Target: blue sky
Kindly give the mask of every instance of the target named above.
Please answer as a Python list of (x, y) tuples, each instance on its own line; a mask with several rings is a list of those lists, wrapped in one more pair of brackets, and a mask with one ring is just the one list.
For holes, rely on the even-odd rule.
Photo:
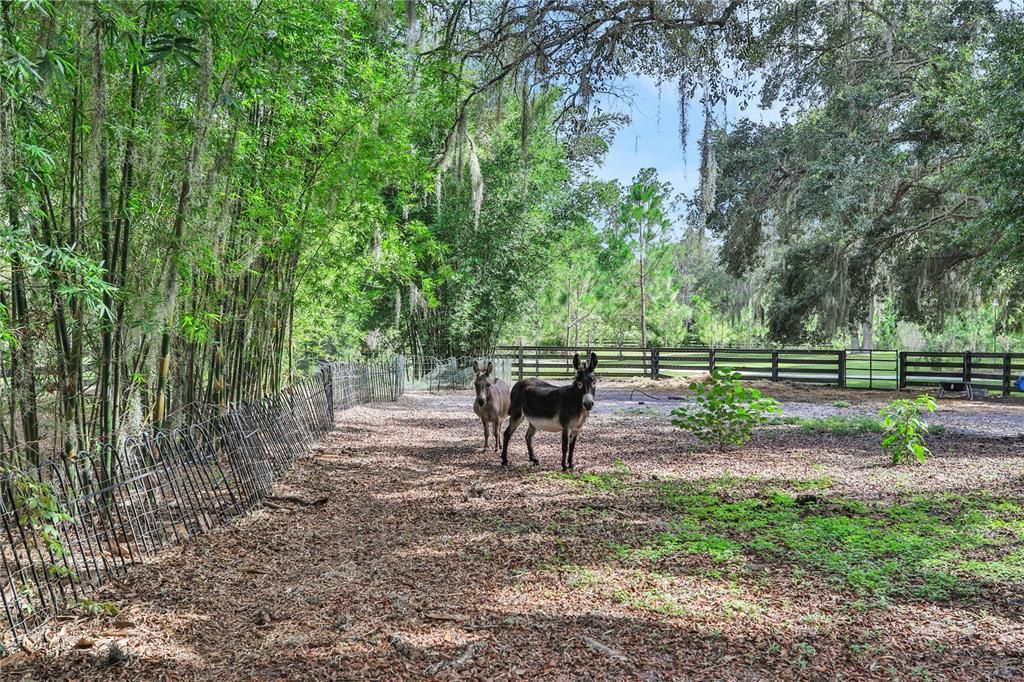
[[(632, 77), (623, 82), (624, 88), (633, 95), (631, 104), (625, 99), (605, 98), (601, 104), (612, 112), (629, 114), (632, 122), (618, 131), (603, 165), (595, 170), (595, 176), (604, 179), (617, 179), (625, 185), (644, 167), (656, 167), (662, 180), (671, 182), (676, 192), (683, 192), (691, 197), (699, 180), (700, 153), (699, 144), (703, 129), (703, 105), (698, 101), (690, 102), (687, 110), (688, 138), (685, 154), (679, 139), (679, 110), (676, 85), (668, 81), (660, 89), (653, 79), (646, 77)], [(742, 115), (761, 122), (777, 121), (780, 117), (779, 109), (763, 110), (752, 105), (744, 112), (739, 112), (735, 103), (728, 103), (723, 113), (721, 106), (715, 111), (720, 125), (725, 118), (727, 126)]]
[[(657, 169), (662, 180), (671, 182), (676, 191), (692, 196), (698, 182), (700, 160), (699, 141), (703, 128), (703, 108), (699, 101), (691, 102), (688, 108), (689, 137), (685, 155), (680, 144), (678, 132), (679, 114), (675, 82), (666, 82), (660, 89), (654, 79), (642, 75), (623, 80), (621, 85), (633, 94), (633, 104), (620, 99), (602, 97), (602, 105), (611, 111), (628, 114), (633, 121), (618, 132), (603, 165), (595, 170), (597, 177), (604, 179), (616, 179), (627, 185), (641, 168), (652, 167)], [(782, 119), (781, 104), (763, 111), (753, 101), (745, 112), (740, 112), (735, 102), (729, 102), (724, 113), (726, 126), (744, 116), (760, 122), (773, 122)], [(1020, 10), (1023, 0), (997, 0), (996, 5), (1000, 10)], [(761, 82), (756, 74), (746, 74), (752, 90)], [(723, 114), (720, 107), (718, 113), (720, 125)]]

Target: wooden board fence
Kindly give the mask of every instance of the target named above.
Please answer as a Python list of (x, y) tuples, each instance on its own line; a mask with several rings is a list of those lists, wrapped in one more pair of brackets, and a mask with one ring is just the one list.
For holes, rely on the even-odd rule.
[(717, 367), (739, 372), (744, 378), (808, 383), (853, 388), (896, 389), (966, 383), (1004, 396), (1022, 392), (1017, 387), (1018, 377), (1024, 375), (1024, 353), (988, 353), (978, 352), (946, 353), (876, 350), (707, 348), (703, 347), (652, 348), (605, 346), (596, 347), (498, 346), (497, 355), (511, 359), (511, 378), (565, 379), (572, 377), (572, 357), (577, 351), (583, 356), (592, 350), (599, 355), (601, 376), (612, 378), (650, 377), (663, 378), (707, 373)]

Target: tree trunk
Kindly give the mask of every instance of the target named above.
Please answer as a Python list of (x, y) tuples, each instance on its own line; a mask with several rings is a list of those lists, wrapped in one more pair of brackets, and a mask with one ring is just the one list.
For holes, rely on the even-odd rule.
[[(102, 257), (104, 280), (113, 287), (115, 276), (115, 260), (109, 197), (109, 154), (106, 131), (106, 101), (104, 67), (103, 23), (99, 3), (94, 8), (94, 40), (93, 59), (94, 111), (92, 127), (93, 134), (97, 135), (98, 194)], [(99, 413), (99, 446), (103, 453), (105, 473), (108, 477), (112, 474), (113, 436), (111, 381), (111, 372), (113, 356), (113, 322), (111, 318), (113, 305), (112, 297), (107, 289), (102, 296), (105, 312), (100, 321), (101, 348), (97, 397)]]
[(873, 340), (873, 323), (875, 303), (873, 299), (869, 305), (867, 319), (862, 323), (861, 346), (862, 350), (872, 350), (874, 345)]
[[(170, 354), (170, 336), (175, 322), (178, 287), (178, 258), (185, 246), (185, 228), (192, 201), (192, 184), (204, 146), (207, 129), (217, 104), (217, 98), (210, 100), (209, 86), (212, 75), (212, 48), (209, 35), (204, 41), (204, 57), (197, 90), (195, 109), (197, 113), (191, 142), (186, 157), (178, 193), (172, 230), (173, 240), (164, 262), (165, 283), (164, 292), (164, 304), (160, 322), (164, 336), (158, 370), (165, 383), (169, 372)], [(166, 400), (165, 391), (159, 391), (156, 401)], [(164, 414), (157, 422), (162, 425)]]
[(640, 274), (639, 278), (640, 294), (641, 339), (641, 347), (646, 348), (648, 344), (647, 337), (647, 312), (646, 289), (646, 268), (645, 256), (641, 254), (640, 261)]
[(170, 354), (171, 336), (169, 331), (165, 330), (162, 335), (161, 339), (160, 360), (158, 373), (157, 394), (155, 400), (154, 421), (158, 428), (162, 429), (165, 425), (167, 405), (167, 387), (170, 364)]
[[(33, 463), (38, 464), (40, 451), (36, 393), (34, 337), (32, 333), (27, 293), (27, 283), (21, 255), (14, 252), (11, 256), (11, 297), (13, 327), (12, 332), (12, 392), (20, 409), (23, 440), (28, 454)], [(21, 229), (20, 216), (19, 186), (15, 175), (16, 147), (14, 132), (15, 95), (8, 90), (6, 82), (0, 80), (0, 181), (4, 192), (8, 223), (13, 233), (18, 235)], [(2, 8), (5, 40), (8, 46), (13, 46), (13, 22), (10, 2), (5, 2)]]
[[(134, 134), (129, 134), (126, 140), (122, 164), (114, 242), (113, 259), (110, 269), (114, 276), (114, 284), (119, 288), (124, 289), (127, 278), (127, 267), (130, 230), (129, 201), (134, 188), (135, 140)], [(112, 423), (116, 426), (120, 418), (120, 403), (122, 396), (122, 370), (124, 366), (125, 346), (125, 315), (126, 297), (120, 296), (117, 302), (113, 320), (114, 334), (112, 353), (113, 376), (111, 392), (113, 403)], [(133, 68), (131, 74), (130, 94), (129, 98), (132, 122), (136, 121), (139, 113), (141, 92), (138, 68)]]
[[(66, 461), (73, 461), (77, 458), (80, 436), (76, 419), (77, 368), (73, 367), (74, 358), (72, 349), (71, 334), (67, 319), (67, 308), (65, 296), (59, 291), (58, 280), (66, 280), (69, 274), (59, 270), (51, 273), (49, 280), (50, 301), (53, 313), (53, 325), (55, 337), (57, 374), (58, 385), (61, 398), (58, 422), (63, 434), (63, 451)], [(44, 204), (41, 210), (41, 224), (45, 243), (52, 249), (58, 246), (56, 232), (56, 218), (48, 188), (43, 187)]]

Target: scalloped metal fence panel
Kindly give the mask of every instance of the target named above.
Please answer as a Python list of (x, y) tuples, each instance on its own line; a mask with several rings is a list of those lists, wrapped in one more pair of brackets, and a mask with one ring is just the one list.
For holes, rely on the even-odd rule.
[(85, 601), (93, 587), (172, 544), (201, 533), (257, 507), (268, 494), (271, 486), (334, 427), (336, 412), (362, 403), (397, 400), (405, 390), (405, 357), (368, 362), (323, 364), (314, 376), (291, 385), (280, 394), (234, 406), (225, 413), (166, 432), (151, 432), (124, 439), (115, 453), (82, 453), (73, 461), (51, 461), (36, 470), (0, 473), (0, 604), (5, 617), (0, 623), (0, 656), (19, 645), (58, 611)]

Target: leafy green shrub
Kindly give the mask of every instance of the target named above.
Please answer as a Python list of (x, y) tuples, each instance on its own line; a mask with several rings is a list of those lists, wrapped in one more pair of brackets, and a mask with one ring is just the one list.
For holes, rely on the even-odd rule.
[(762, 396), (759, 390), (741, 385), (740, 374), (726, 370), (716, 369), (708, 381), (689, 383), (689, 388), (695, 395), (695, 407), (681, 406), (672, 411), (672, 423), (677, 427), (694, 433), (702, 442), (723, 447), (727, 445), (740, 445), (750, 440), (753, 429), (768, 422), (768, 415), (780, 412), (779, 404), (776, 400)]
[(922, 464), (932, 452), (926, 447), (925, 435), (929, 433), (929, 426), (922, 415), (923, 411), (934, 412), (936, 405), (935, 401), (930, 395), (920, 395), (912, 401), (907, 399), (896, 399), (881, 409), (880, 415), (883, 419), (884, 437), (882, 443), (883, 450), (890, 454), (893, 466), (899, 464), (911, 454)]
[[(62, 505), (49, 483), (37, 479), (33, 475), (17, 471), (12, 478), (15, 495), (14, 503), (24, 529), (32, 533), (45, 544), (47, 550), (57, 560), (65, 555), (66, 550), (61, 541), (60, 525), (67, 522), (73, 523), (74, 519)], [(47, 568), (52, 575), (66, 577), (71, 573), (67, 567), (57, 563), (51, 563)]]

